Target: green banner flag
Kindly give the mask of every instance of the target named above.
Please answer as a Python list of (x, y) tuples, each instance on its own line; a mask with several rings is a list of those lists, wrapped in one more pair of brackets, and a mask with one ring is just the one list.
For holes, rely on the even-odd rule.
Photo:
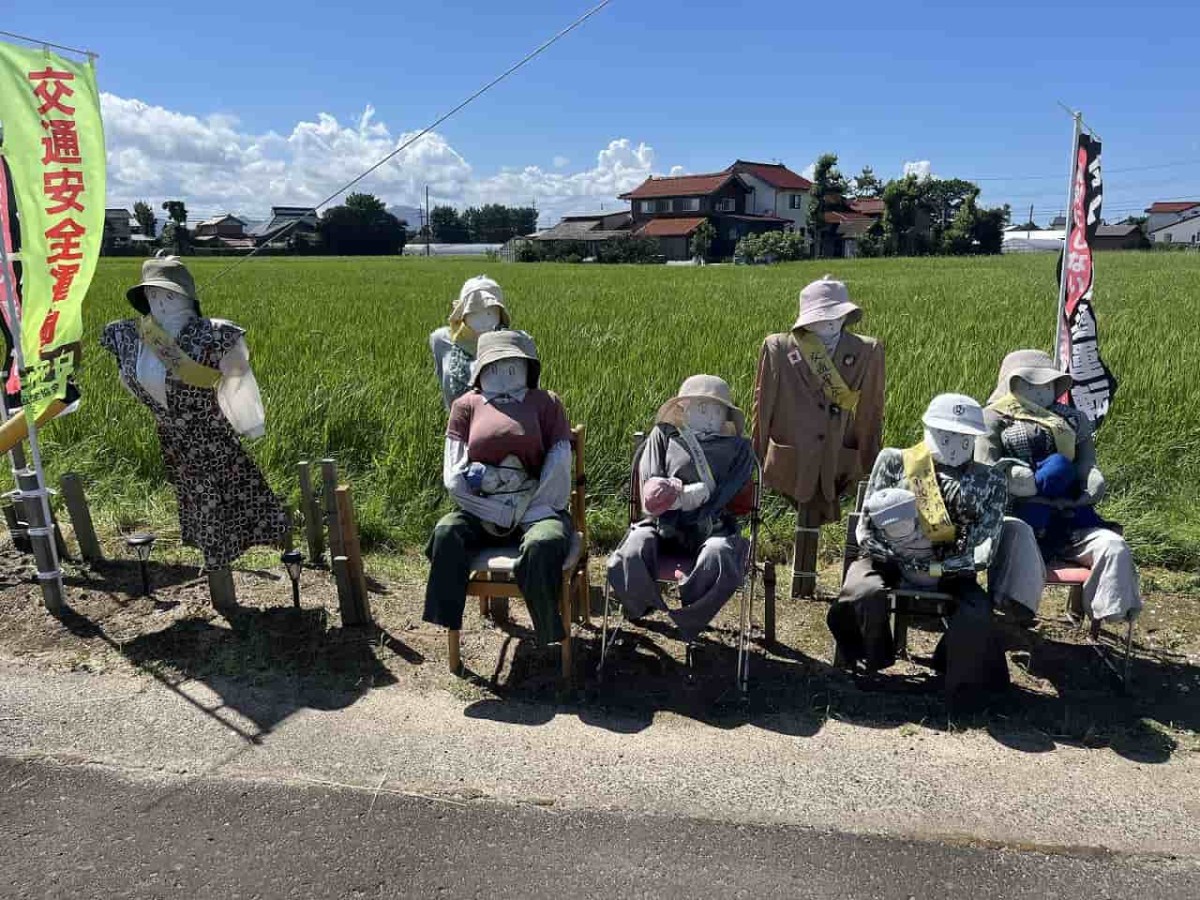
[(27, 49), (0, 42), (0, 154), (7, 166), (19, 224), (19, 244), (14, 243), (21, 273), (19, 291), (24, 369), (21, 373), (22, 403), (27, 414), (38, 418), (54, 400), (66, 399), (69, 380), (82, 354), (82, 304), (97, 265), (104, 229), (106, 159), (98, 93), (92, 62), (71, 62), (46, 49)]

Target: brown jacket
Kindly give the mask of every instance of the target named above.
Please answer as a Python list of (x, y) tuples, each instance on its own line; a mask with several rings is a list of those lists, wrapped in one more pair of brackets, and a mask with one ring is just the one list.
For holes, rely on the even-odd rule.
[(765, 485), (791, 498), (794, 502), (823, 508), (825, 522), (838, 518), (837, 498), (846, 488), (870, 472), (882, 444), (885, 372), (883, 343), (877, 339), (844, 332), (832, 358), (848, 387), (862, 392), (854, 417), (831, 407), (804, 360), (790, 361), (788, 355), (797, 345), (791, 333), (768, 335), (761, 348), (755, 391), (753, 437), (756, 454), (763, 463)]

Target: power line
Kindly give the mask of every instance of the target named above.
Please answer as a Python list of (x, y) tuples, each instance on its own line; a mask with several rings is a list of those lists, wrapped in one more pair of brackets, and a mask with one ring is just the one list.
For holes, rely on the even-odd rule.
[[(1120, 174), (1168, 168), (1200, 165), (1200, 159), (1192, 159), (1142, 166), (1104, 169), (1104, 175)], [(1023, 175), (1001, 176), (984, 176), (967, 179), (975, 182), (986, 181), (1017, 181), (1040, 180), (1063, 180), (1062, 173), (1051, 175)]]
[[(385, 164), (404, 150), (496, 85), (524, 66), (610, 4), (613, 0), (603, 0), (587, 11), (566, 27), (544, 42), (516, 63), (472, 94), (366, 170), (313, 207), (315, 211), (323, 207)], [(266, 246), (266, 242), (240, 258), (233, 264), (217, 273), (207, 284), (216, 281), (251, 258)], [(276, 240), (297, 226), (301, 220), (297, 219), (271, 238)]]

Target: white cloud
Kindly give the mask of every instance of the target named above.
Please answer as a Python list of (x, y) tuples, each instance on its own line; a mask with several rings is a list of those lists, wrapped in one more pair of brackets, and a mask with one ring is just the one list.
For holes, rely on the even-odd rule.
[(923, 179), (931, 177), (931, 164), (929, 160), (922, 160), (918, 161), (904, 161), (902, 169), (902, 176), (906, 177), (910, 174), (916, 175), (919, 179)]
[[(413, 136), (415, 132), (393, 134), (368, 105), (356, 122), (343, 123), (329, 113), (296, 123), (289, 134), (251, 132), (234, 117), (219, 115), (201, 118), (106, 93), (102, 95), (108, 159), (108, 206), (130, 206), (140, 198), (158, 205), (165, 199), (184, 199), (193, 219), (229, 210), (250, 218), (266, 218), (272, 205), (311, 205), (319, 202)], [(390, 205), (420, 205), (428, 183), (432, 202), (462, 206), (482, 203), (537, 204), (544, 224), (563, 214), (621, 207), (616, 195), (631, 189), (654, 172), (655, 156), (651, 147), (625, 138), (613, 140), (597, 154), (594, 166), (576, 171), (550, 171), (534, 165), (481, 176), (440, 134), (431, 131), (354, 187), (378, 195)], [(554, 169), (565, 169), (570, 161), (564, 156), (553, 157)]]
[(801, 176), (810, 181), (815, 177), (815, 162), (805, 167), (800, 174)]

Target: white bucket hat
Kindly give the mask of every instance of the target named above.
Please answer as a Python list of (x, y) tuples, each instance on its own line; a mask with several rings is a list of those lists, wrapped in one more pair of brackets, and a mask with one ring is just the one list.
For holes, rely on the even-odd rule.
[(1054, 384), (1056, 397), (1068, 392), (1072, 385), (1072, 376), (1058, 368), (1049, 354), (1039, 350), (1025, 349), (1009, 353), (1002, 362), (996, 388), (987, 402), (993, 403), (1012, 391), (1012, 385), (1015, 378), (1020, 378), (1031, 384), (1039, 385)]
[(540, 363), (532, 336), (523, 331), (505, 330), (498, 330), (481, 334), (478, 339), (476, 357), (470, 370), (470, 383), (472, 387), (478, 387), (480, 374), (487, 365), (504, 359), (517, 358), (526, 360), (528, 368), (527, 384), (529, 388), (537, 388), (540, 380)]
[(904, 520), (912, 520), (917, 516), (916, 499), (914, 492), (901, 488), (886, 488), (873, 492), (864, 502), (863, 511), (869, 516), (872, 522), (880, 528)]
[(744, 412), (732, 403), (730, 387), (725, 380), (717, 376), (703, 374), (691, 376), (684, 380), (677, 395), (662, 405), (656, 415), (655, 422), (668, 424), (678, 427), (685, 421), (684, 401), (695, 399), (706, 399), (718, 402), (725, 406), (728, 411), (729, 421), (733, 424), (736, 435), (741, 436), (744, 432), (745, 421)]
[(836, 280), (830, 275), (825, 275), (822, 279), (810, 283), (800, 292), (798, 316), (792, 330), (803, 328), (815, 322), (845, 317), (845, 325), (850, 325), (859, 321), (862, 316), (861, 309), (850, 300), (848, 289), (844, 283)]
[(484, 274), (468, 279), (462, 286), (458, 299), (452, 308), (449, 321), (453, 327), (463, 321), (467, 315), (493, 307), (499, 308), (501, 327), (506, 329), (510, 327), (510, 318), (504, 300), (503, 290), (497, 282)]
[(922, 418), (922, 423), (928, 428), (974, 436), (981, 436), (986, 434), (988, 430), (984, 422), (983, 409), (979, 403), (967, 395), (954, 393), (945, 393), (933, 398)]

